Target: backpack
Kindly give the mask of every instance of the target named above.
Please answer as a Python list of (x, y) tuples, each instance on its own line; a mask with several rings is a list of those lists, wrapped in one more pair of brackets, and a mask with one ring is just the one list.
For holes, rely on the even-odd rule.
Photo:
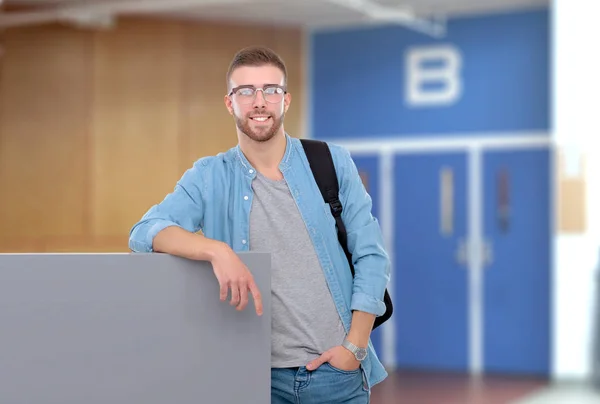
[[(336, 223), (338, 239), (344, 251), (350, 267), (353, 278), (355, 274), (351, 256), (347, 246), (347, 236), (345, 226), (341, 218), (343, 207), (339, 198), (339, 186), (333, 160), (328, 146), (325, 142), (312, 139), (300, 139), (308, 160), (314, 177), (323, 197), (324, 201), (330, 205), (331, 211)], [(388, 320), (391, 316), (393, 312), (393, 306), (387, 287), (384, 296), (384, 301), (386, 308), (385, 313), (381, 316), (376, 317), (373, 329), (375, 329)]]

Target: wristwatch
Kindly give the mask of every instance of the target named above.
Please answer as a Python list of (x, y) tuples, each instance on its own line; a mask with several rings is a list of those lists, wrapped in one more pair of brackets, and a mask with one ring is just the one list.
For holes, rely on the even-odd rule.
[(342, 341), (342, 346), (347, 349), (354, 354), (356, 360), (360, 362), (364, 360), (367, 356), (367, 349), (365, 348), (360, 348), (350, 342), (346, 339), (344, 339), (343, 343)]

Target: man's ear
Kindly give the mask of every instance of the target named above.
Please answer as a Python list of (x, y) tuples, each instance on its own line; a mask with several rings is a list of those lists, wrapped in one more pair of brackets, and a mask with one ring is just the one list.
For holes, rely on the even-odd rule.
[(286, 113), (291, 103), (291, 98), (292, 98), (290, 93), (289, 92), (285, 94), (284, 101), (284, 110)]
[(233, 116), (233, 108), (231, 100), (229, 96), (227, 95), (225, 95), (224, 99), (225, 105), (231, 116), (232, 114)]

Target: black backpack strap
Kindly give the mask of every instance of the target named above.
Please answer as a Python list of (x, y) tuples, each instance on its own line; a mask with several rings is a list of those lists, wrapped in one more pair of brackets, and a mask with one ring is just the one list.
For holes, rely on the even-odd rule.
[(353, 277), (354, 275), (354, 267), (352, 261), (352, 257), (347, 246), (347, 236), (346, 229), (341, 217), (343, 209), (339, 196), (339, 186), (336, 172), (332, 156), (329, 147), (325, 142), (312, 139), (300, 139), (310, 165), (313, 175), (325, 202), (329, 204), (337, 227), (338, 239), (346, 255)]
[[(336, 172), (329, 146), (325, 142), (312, 139), (300, 139), (304, 149), (316, 182), (322, 194), (324, 201), (330, 205), (331, 211), (335, 219), (338, 233), (338, 239), (346, 255), (353, 278), (355, 273), (353, 264), (352, 257), (348, 250), (346, 229), (341, 217), (343, 208), (339, 196), (339, 186)], [(376, 318), (374, 324), (373, 329), (377, 328), (387, 321), (393, 315), (393, 303), (386, 287), (383, 300), (386, 306), (386, 310), (384, 314)]]

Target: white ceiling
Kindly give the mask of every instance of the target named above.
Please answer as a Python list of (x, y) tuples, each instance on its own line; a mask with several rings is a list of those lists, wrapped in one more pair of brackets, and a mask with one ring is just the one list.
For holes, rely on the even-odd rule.
[[(357, 10), (335, 3), (344, 3), (344, 1), (314, 0), (256, 0), (241, 3), (234, 5), (228, 4), (206, 6), (197, 10), (189, 9), (179, 15), (195, 18), (224, 19), (264, 23), (289, 24), (317, 27), (375, 23), (374, 19)], [(508, 10), (534, 6), (546, 5), (549, 0), (376, 0), (372, 3), (394, 10), (406, 10), (422, 16), (428, 16), (433, 13), (448, 16), (469, 13), (478, 13), (488, 11)]]
[[(392, 21), (401, 22), (407, 12), (414, 16), (427, 18), (433, 15), (441, 15), (445, 17), (477, 13), (509, 11), (548, 5), (549, 0), (4, 0), (5, 5), (18, 7), (27, 5), (30, 11), (6, 12), (0, 15), (0, 27), (38, 23), (59, 18), (64, 15), (77, 16), (81, 19), (95, 15), (158, 14), (170, 17), (189, 19), (222, 20), (275, 25), (293, 25), (311, 27), (334, 27), (343, 25), (370, 24), (381, 22), (380, 16)], [(368, 15), (374, 9), (378, 9), (378, 17)]]

